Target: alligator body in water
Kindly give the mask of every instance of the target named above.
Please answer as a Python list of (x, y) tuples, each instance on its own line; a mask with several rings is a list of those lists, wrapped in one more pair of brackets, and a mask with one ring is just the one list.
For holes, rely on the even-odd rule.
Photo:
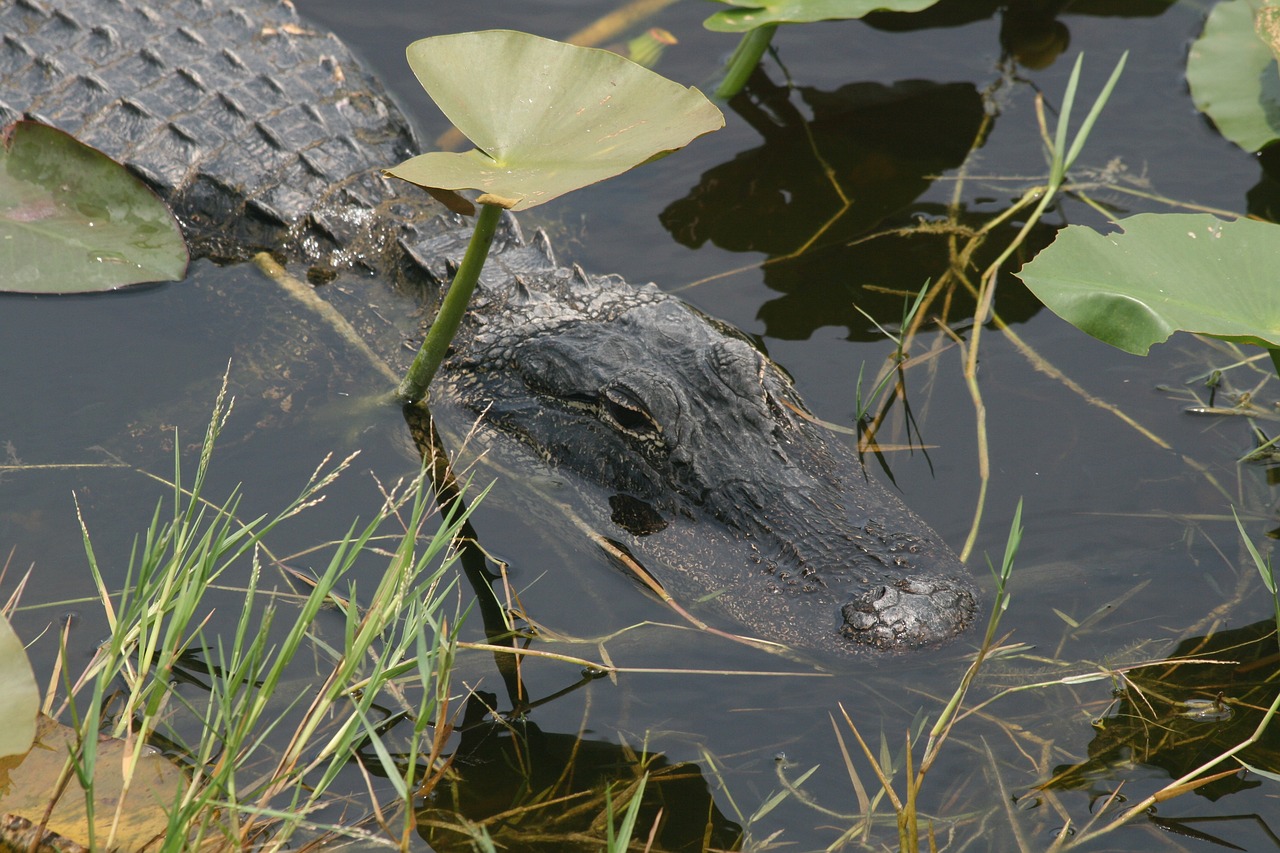
[[(763, 638), (819, 650), (900, 649), (940, 644), (958, 635), (972, 621), (976, 598), (965, 568), (934, 532), (895, 496), (867, 476), (856, 455), (815, 426), (783, 372), (738, 334), (657, 289), (558, 266), (544, 236), (526, 242), (510, 218), (499, 234), (469, 315), (433, 392), (482, 417), (491, 432), (518, 442), (595, 494), (601, 534), (645, 564), (678, 598), (715, 595), (720, 609)], [(429, 307), (465, 249), (470, 228), (413, 187), (389, 182), (379, 170), (418, 151), (412, 128), (382, 89), (336, 37), (299, 21), (291, 7), (274, 0), (7, 0), (0, 8), (0, 124), (25, 115), (62, 128), (127, 164), (171, 203), (195, 255), (238, 260), (261, 247), (311, 268), (314, 281), (348, 269), (367, 273), (364, 286), (412, 292)], [(403, 349), (403, 336), (389, 328), (368, 343), (393, 363)]]

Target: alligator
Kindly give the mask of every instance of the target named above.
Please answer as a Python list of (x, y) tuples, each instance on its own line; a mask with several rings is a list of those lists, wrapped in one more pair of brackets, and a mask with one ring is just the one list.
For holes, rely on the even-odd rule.
[[(717, 609), (766, 640), (818, 651), (900, 650), (941, 645), (971, 624), (978, 597), (965, 567), (930, 527), (864, 470), (857, 454), (815, 423), (785, 373), (738, 332), (656, 288), (560, 265), (542, 232), (527, 240), (510, 216), (500, 229), (467, 319), (431, 392), (479, 418), (487, 432), (528, 450), (595, 499), (599, 535), (659, 579), (678, 598), (714, 598)], [(414, 130), (392, 99), (335, 35), (306, 23), (282, 0), (8, 0), (0, 5), (0, 126), (23, 116), (61, 128), (123, 163), (170, 203), (194, 256), (231, 263), (263, 249), (307, 272), (322, 299), (333, 276), (357, 274), (362, 286), (411, 294), (428, 317), (466, 248), (470, 226), (417, 189), (387, 178), (381, 170), (421, 150)], [(388, 326), (368, 333), (368, 345), (389, 361), (399, 359), (405, 344), (402, 332)]]

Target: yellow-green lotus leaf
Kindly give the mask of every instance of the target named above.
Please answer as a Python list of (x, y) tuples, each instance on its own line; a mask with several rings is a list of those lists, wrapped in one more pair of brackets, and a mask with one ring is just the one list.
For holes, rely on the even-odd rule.
[[(184, 772), (154, 749), (134, 757), (134, 743), (103, 736), (98, 739), (93, 781), (95, 849), (106, 849), (107, 838), (114, 836), (113, 850), (129, 851), (159, 849), (155, 841), (164, 838), (168, 828), (168, 812), (189, 784)], [(36, 824), (48, 813), (46, 828), (80, 845), (87, 845), (90, 837), (84, 790), (74, 780), (64, 789), (50, 813), (50, 799), (59, 789), (58, 782), (67, 756), (75, 750), (76, 732), (44, 715), (39, 716), (35, 744), (25, 756), (0, 763), (0, 772), (9, 781), (7, 788), (0, 789), (0, 813), (19, 815)]]
[(425, 89), (449, 120), (477, 147), (466, 153), (434, 152), (419, 155), (389, 170), (389, 174), (436, 191), (477, 190), (486, 202), (517, 210), (532, 207), (679, 149), (697, 137), (723, 127), (723, 115), (695, 88), (682, 86), (611, 52), (570, 45), (514, 31), (493, 30), (432, 37), (412, 43), (407, 50), (409, 63)]
[(36, 732), (36, 719), (40, 703), (40, 693), (23, 645), (7, 621), (0, 616), (0, 719), (5, 722), (0, 728), (0, 758), (23, 754), (30, 748)]

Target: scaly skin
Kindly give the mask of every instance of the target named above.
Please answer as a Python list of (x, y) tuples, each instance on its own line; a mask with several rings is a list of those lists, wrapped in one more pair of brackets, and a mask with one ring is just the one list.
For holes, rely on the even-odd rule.
[[(488, 433), (564, 472), (581, 488), (600, 534), (634, 556), (680, 599), (716, 594), (717, 606), (763, 638), (823, 651), (898, 650), (942, 644), (969, 626), (977, 603), (965, 568), (928, 525), (866, 474), (856, 455), (815, 427), (785, 374), (741, 335), (654, 288), (561, 268), (541, 234), (528, 244), (511, 218), (504, 221), (469, 315), (440, 374), (438, 391), (482, 418)], [(171, 203), (195, 255), (238, 260), (261, 248), (312, 267), (317, 276), (352, 268), (374, 273), (368, 287), (396, 287), (432, 304), (464, 251), (470, 229), (414, 188), (393, 184), (378, 171), (419, 149), (407, 120), (335, 36), (308, 25), (276, 0), (238, 0), (236, 6), (180, 0), (11, 0), (0, 8), (0, 124), (26, 114), (62, 128), (127, 164)], [(371, 333), (369, 345), (392, 364), (402, 361), (403, 339), (392, 329)]]

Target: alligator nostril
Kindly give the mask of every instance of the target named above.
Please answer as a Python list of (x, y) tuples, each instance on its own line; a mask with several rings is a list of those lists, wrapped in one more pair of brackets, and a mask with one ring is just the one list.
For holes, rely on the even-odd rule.
[(968, 626), (977, 605), (973, 595), (962, 583), (951, 578), (926, 576), (905, 578), (888, 583), (874, 585), (841, 608), (840, 635), (849, 642), (861, 647), (907, 649), (932, 645), (947, 641)]

